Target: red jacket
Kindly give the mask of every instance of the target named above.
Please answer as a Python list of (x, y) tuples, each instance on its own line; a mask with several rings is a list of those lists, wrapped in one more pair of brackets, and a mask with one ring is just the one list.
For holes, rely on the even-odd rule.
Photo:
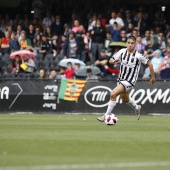
[(73, 68), (70, 70), (66, 69), (64, 72), (64, 73), (67, 79), (68, 78), (74, 78), (74, 68)]
[(119, 72), (119, 68), (117, 69), (113, 69), (109, 67), (108, 67), (107, 71), (111, 73), (117, 74), (115, 75), (118, 76)]

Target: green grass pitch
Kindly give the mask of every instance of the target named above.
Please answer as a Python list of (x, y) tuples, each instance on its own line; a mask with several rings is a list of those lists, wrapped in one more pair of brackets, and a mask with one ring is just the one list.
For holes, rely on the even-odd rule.
[(134, 116), (128, 116), (118, 115), (119, 122), (114, 126), (108, 126), (96, 120), (97, 115), (75, 115), (53, 114), (37, 114), (29, 115), (7, 114), (0, 114), (0, 170), (48, 170), (71, 169), (107, 169), (144, 170), (170, 170), (170, 116), (142, 116), (138, 122)]

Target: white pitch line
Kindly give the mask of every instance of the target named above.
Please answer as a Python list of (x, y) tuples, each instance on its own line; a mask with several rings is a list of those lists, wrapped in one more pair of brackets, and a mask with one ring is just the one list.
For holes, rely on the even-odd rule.
[(33, 166), (29, 166), (7, 167), (0, 167), (0, 170), (59, 170), (82, 169), (92, 169), (99, 168), (97, 169), (112, 168), (119, 168), (136, 167), (157, 167), (155, 166), (161, 167), (165, 167), (170, 166), (170, 162), (131, 162), (129, 163), (114, 163), (106, 164), (108, 163), (98, 164), (73, 164), (53, 165), (49, 165)]

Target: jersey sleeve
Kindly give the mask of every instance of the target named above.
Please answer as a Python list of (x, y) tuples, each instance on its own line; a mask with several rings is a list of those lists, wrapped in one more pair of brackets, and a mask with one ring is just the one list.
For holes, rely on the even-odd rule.
[(117, 59), (121, 59), (121, 56), (124, 51), (124, 49), (119, 50), (116, 54), (114, 54), (112, 58), (115, 60)]
[(149, 60), (148, 57), (145, 56), (139, 53), (138, 58), (141, 62), (142, 63), (145, 65), (147, 64)]

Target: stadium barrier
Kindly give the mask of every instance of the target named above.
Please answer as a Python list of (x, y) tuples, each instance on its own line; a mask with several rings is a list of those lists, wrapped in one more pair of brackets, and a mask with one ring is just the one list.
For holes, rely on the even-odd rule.
[[(44, 81), (38, 80), (17, 80), (13, 81), (9, 80), (0, 80), (0, 113), (22, 112), (45, 113), (103, 113), (106, 111), (110, 93), (111, 89), (116, 86), (116, 81), (102, 81), (98, 83), (92, 82), (87, 82), (77, 102), (75, 102), (58, 99), (58, 93), (60, 85), (60, 82), (49, 80)], [(130, 93), (130, 95), (137, 103), (142, 105), (142, 113), (146, 114), (151, 113), (169, 113), (170, 107), (170, 90), (169, 81), (158, 81), (153, 85), (149, 85), (149, 81), (138, 81), (134, 89)], [(134, 111), (130, 108), (118, 98), (117, 101), (117, 105), (115, 108), (114, 113), (119, 114), (134, 114)]]

